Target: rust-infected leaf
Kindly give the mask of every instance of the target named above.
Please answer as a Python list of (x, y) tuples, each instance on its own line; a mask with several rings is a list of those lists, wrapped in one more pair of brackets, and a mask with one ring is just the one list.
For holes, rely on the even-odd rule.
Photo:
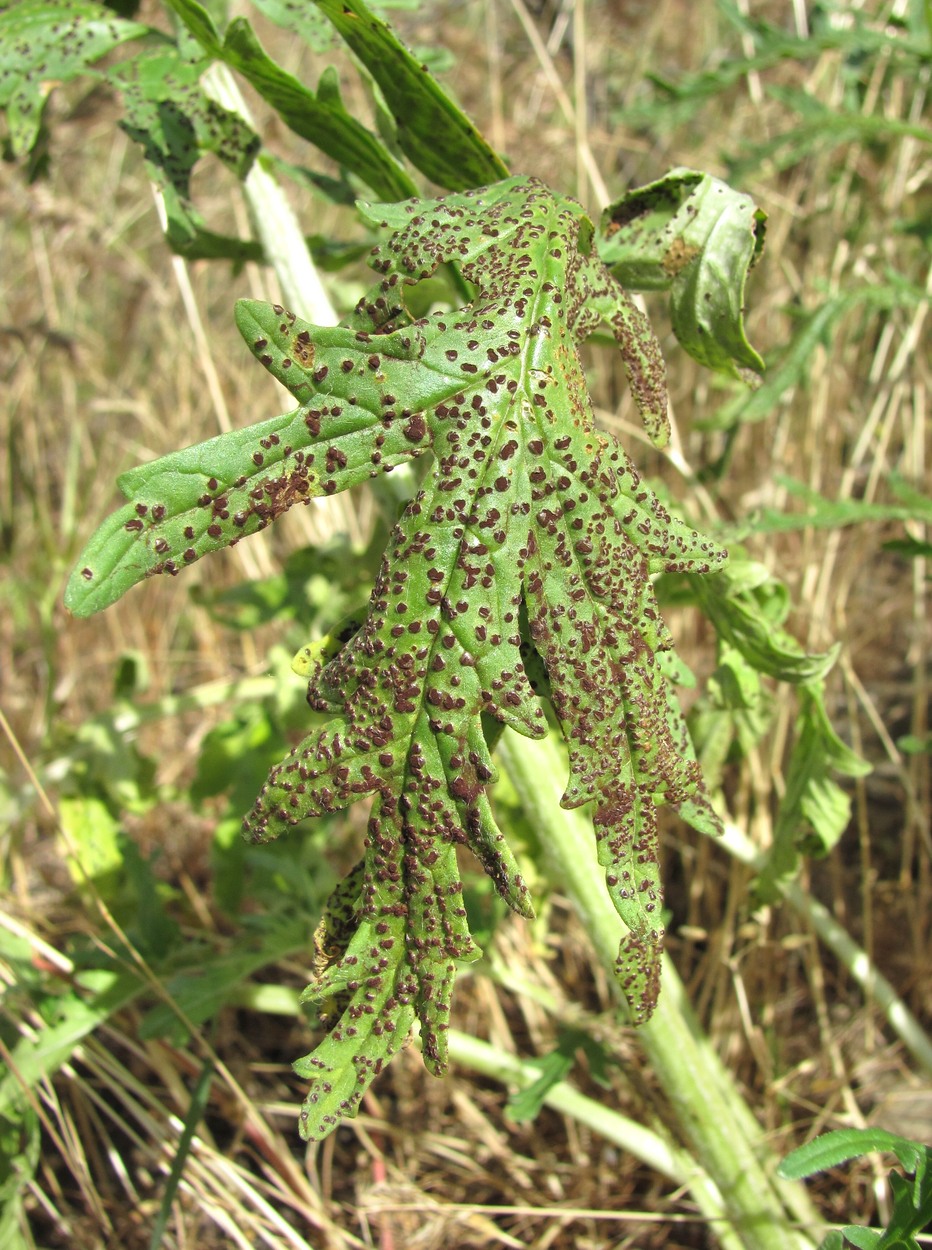
[[(309, 703), (330, 717), (273, 770), (244, 826), (249, 837), (262, 841), (303, 820), (373, 795), (364, 863), (349, 886), (336, 894), (319, 937), (327, 956), (310, 994), (331, 1026), (320, 1047), (297, 1066), (311, 1081), (301, 1131), (315, 1138), (355, 1111), (366, 1087), (419, 1020), (426, 1063), (442, 1072), (455, 964), (477, 958), (464, 907), (456, 850), (471, 848), (513, 909), (531, 915), (529, 894), (493, 816), (486, 791), (495, 776), (482, 724), (483, 714), (532, 738), (548, 731), (542, 698), (551, 700), (570, 749), (570, 774), (563, 805), (592, 804), (599, 854), (613, 900), (629, 931), (617, 967), (636, 1021), (648, 1017), (657, 997), (662, 931), (656, 808), (669, 803), (706, 826), (715, 825), (679, 709), (657, 656), (671, 645), (652, 591), (651, 574), (718, 568), (725, 553), (666, 512), (615, 439), (596, 431), (578, 349), (583, 339), (603, 322), (612, 327), (648, 430), (658, 443), (667, 434), (663, 359), (646, 321), (592, 250), (593, 227), (582, 208), (533, 179), (512, 179), (445, 199), (364, 207), (367, 218), (393, 232), (371, 261), (382, 278), (341, 327), (321, 330), (267, 305), (241, 303), (237, 321), (257, 357), (299, 400), (295, 413), (174, 456), (127, 477), (128, 517), (143, 520), (120, 566), (157, 572), (150, 553), (164, 541), (159, 558), (177, 560), (178, 530), (224, 502), (216, 542), (258, 527), (295, 502), (340, 489), (411, 457), (432, 452), (433, 467), (392, 532), (363, 622), (324, 667), (310, 666)], [(453, 261), (476, 292), (468, 307), (414, 319), (405, 312), (405, 288)], [(149, 485), (163, 499), (170, 483), (187, 492), (185, 509), (153, 521)]]

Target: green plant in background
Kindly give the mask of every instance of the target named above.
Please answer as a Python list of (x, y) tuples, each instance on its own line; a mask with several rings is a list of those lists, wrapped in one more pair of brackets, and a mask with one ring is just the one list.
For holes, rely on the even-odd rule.
[[(812, 1246), (791, 1224), (813, 1214), (795, 1188), (780, 1188), (768, 1174), (748, 1110), (699, 1033), (670, 966), (657, 1004), (663, 934), (656, 813), (665, 804), (706, 834), (721, 830), (696, 755), (715, 790), (726, 754), (751, 748), (768, 720), (767, 677), (801, 688), (798, 742), (772, 854), (760, 867), (759, 895), (770, 900), (793, 882), (801, 849), (827, 849), (843, 827), (849, 801), (830, 776), (864, 767), (832, 732), (820, 685), (836, 654), (809, 656), (782, 627), (791, 606), (784, 586), (740, 554), (726, 569), (724, 549), (670, 514), (615, 440), (596, 431), (578, 348), (608, 326), (652, 441), (666, 439), (665, 375), (656, 339), (625, 289), (669, 292), (674, 332), (699, 362), (736, 381), (756, 383), (763, 364), (743, 333), (745, 279), (763, 244), (763, 218), (749, 198), (702, 172), (678, 169), (606, 208), (597, 229), (578, 203), (508, 169), (386, 25), (360, 2), (255, 6), (319, 45), (324, 15), (372, 76), (379, 134), (367, 130), (346, 110), (332, 69), (313, 92), (273, 62), (244, 18), (224, 24), (219, 6), (169, 0), (175, 36), (113, 14), (136, 6), (22, 1), (0, 14), (0, 94), (13, 154), (42, 166), (47, 81), (95, 74), (123, 95), (126, 131), (140, 143), (165, 207), (167, 239), (182, 256), (267, 261), (298, 300), (301, 238), (281, 249), (258, 202), (257, 174), (300, 178), (337, 203), (358, 206), (378, 242), (370, 262), (381, 278), (340, 326), (322, 326), (280, 307), (241, 301), (236, 321), (252, 352), (298, 401), (295, 410), (128, 471), (118, 483), (129, 503), (105, 522), (78, 560), (65, 601), (80, 616), (105, 608), (143, 578), (181, 569), (264, 528), (293, 506), (393, 472), (400, 486), (367, 610), (357, 611), (361, 577), (343, 574), (335, 607), (313, 601), (299, 567), (208, 606), (240, 623), (316, 614), (320, 637), (296, 656), (314, 718), (310, 734), (271, 774), (245, 824), (253, 844), (373, 795), (365, 857), (324, 900), (311, 878), (318, 840), (261, 861), (267, 870), (301, 854), (305, 871), (284, 914), (251, 950), (215, 970), (207, 995), (195, 961), (180, 968), (175, 986), (187, 1020), (206, 1020), (234, 980), (302, 943), (293, 917), (303, 901), (317, 916), (315, 981), (306, 993), (326, 1030), (323, 1042), (296, 1067), (310, 1082), (301, 1132), (316, 1139), (357, 1108), (368, 1085), (418, 1022), (426, 1065), (443, 1070), (455, 965), (475, 958), (455, 853), (472, 849), (509, 906), (530, 916), (532, 899), (489, 803), (495, 747), (524, 812), (552, 847), (603, 961), (614, 970), (701, 1171), (672, 1156), (662, 1170), (689, 1186), (726, 1246)], [(237, 810), (297, 709), (272, 717), (245, 709), (208, 739), (194, 790), (202, 796), (222, 791), (225, 773), (246, 758), (223, 828), (228, 839)], [(276, 162), (240, 112), (214, 99), (229, 69), (243, 76), (292, 129), (338, 162), (337, 177)], [(716, 630), (719, 666), (687, 729), (673, 687), (689, 679), (659, 614), (665, 602), (698, 603)], [(203, 153), (215, 153), (240, 180), (256, 213), (256, 238), (241, 241), (212, 230), (192, 201), (191, 175)], [(619, 949), (617, 917), (599, 913), (595, 866), (581, 873), (580, 822), (570, 809), (590, 803), (607, 894), (627, 929)], [(567, 767), (547, 736), (555, 724), (569, 747), (569, 787), (548, 807), (532, 795), (535, 766), (549, 778)], [(533, 1115), (571, 1062), (563, 1052), (525, 1100)], [(219, 889), (232, 909), (239, 900), (236, 861), (229, 855)], [(352, 259), (361, 249), (310, 241), (326, 264)], [(452, 195), (426, 198), (403, 160)], [(171, 1025), (163, 1013), (147, 1022), (155, 1034)], [(540, 743), (516, 744), (502, 725)]]
[(891, 1216), (885, 1230), (868, 1229), (849, 1225), (827, 1234), (819, 1250), (843, 1250), (846, 1242), (860, 1250), (920, 1250), (917, 1236), (932, 1223), (932, 1148), (881, 1129), (840, 1129), (818, 1137), (792, 1152), (780, 1165), (780, 1174), (790, 1179), (802, 1179), (873, 1152), (894, 1153), (906, 1176), (891, 1171), (888, 1178), (893, 1197)]

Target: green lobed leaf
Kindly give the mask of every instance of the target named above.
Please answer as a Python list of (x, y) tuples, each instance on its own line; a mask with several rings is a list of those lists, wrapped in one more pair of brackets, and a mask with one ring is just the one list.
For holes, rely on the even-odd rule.
[(222, 37), (205, 9), (194, 0), (166, 0), (209, 55), (224, 62), (241, 73), (293, 131), (316, 146), (361, 179), (378, 194), (390, 199), (402, 199), (415, 193), (416, 187), (403, 169), (392, 159), (378, 139), (355, 119), (344, 106), (333, 74), (323, 76), (316, 94), (279, 66), (265, 51), (248, 21), (239, 17), (232, 21)]
[[(675, 696), (657, 655), (672, 646), (654, 597), (652, 574), (707, 571), (724, 563), (725, 552), (668, 513), (615, 440), (596, 431), (579, 354), (580, 341), (605, 321), (618, 340), (636, 399), (656, 442), (666, 435), (664, 365), (649, 327), (591, 249), (593, 228), (581, 207), (531, 179), (518, 178), (441, 200), (365, 206), (367, 219), (394, 232), (371, 260), (382, 278), (339, 328), (311, 327), (277, 307), (242, 301), (236, 321), (258, 359), (300, 402), (293, 413), (215, 439), (124, 475), (119, 484), (130, 501), (92, 540), (69, 584), (67, 604), (85, 614), (106, 605), (142, 576), (170, 572), (261, 527), (295, 503), (339, 490), (430, 451), (433, 467), (390, 535), (364, 622), (309, 682), (308, 702), (328, 717), (271, 774), (244, 826), (260, 842), (301, 821), (373, 796), (364, 864), (334, 899), (323, 941), (330, 954), (308, 996), (324, 1010), (329, 1034), (298, 1069), (312, 1079), (301, 1130), (316, 1138), (356, 1109), (366, 1086), (419, 1020), (426, 1064), (441, 1072), (455, 965), (479, 955), (466, 924), (456, 849), (470, 848), (514, 911), (531, 915), (529, 893), (493, 816), (486, 788), (495, 779), (483, 718), (537, 738), (546, 732), (544, 709), (525, 666), (540, 667), (571, 753), (564, 806), (593, 805), (595, 829), (610, 895), (629, 932), (619, 952), (618, 973), (636, 1021), (648, 1017), (656, 1000), (663, 938), (656, 810), (668, 803), (707, 832), (718, 828)], [(464, 309), (411, 318), (405, 291), (454, 258), (476, 294)]]
[(360, 0), (314, 0), (378, 84), (396, 123), (398, 145), (409, 160), (431, 180), (450, 191), (467, 189), (507, 177), (509, 171), (464, 113), (453, 103), (426, 68), (403, 45), (388, 25)]
[(766, 377), (758, 389), (750, 393), (745, 392), (727, 402), (716, 412), (697, 423), (702, 429), (730, 428), (736, 425), (760, 421), (770, 416), (784, 397), (796, 387), (805, 386), (808, 380), (813, 355), (819, 346), (827, 346), (840, 319), (863, 306), (868, 314), (880, 309), (891, 309), (901, 306), (913, 306), (925, 296), (890, 282), (886, 284), (866, 285), (828, 298), (815, 309), (797, 312), (798, 328), (790, 341), (768, 365)]
[(560, 1038), (557, 1048), (542, 1056), (529, 1061), (531, 1066), (536, 1067), (540, 1074), (535, 1080), (519, 1089), (509, 1097), (506, 1110), (510, 1119), (517, 1124), (532, 1122), (540, 1114), (548, 1094), (555, 1086), (568, 1077), (575, 1065), (575, 1052), (579, 1044), (579, 1037), (573, 1034), (566, 1034)]
[(816, 681), (800, 685), (800, 707), (793, 749), (787, 773), (786, 787), (776, 819), (772, 844), (754, 886), (755, 895), (760, 902), (772, 902), (780, 895), (780, 885), (796, 877), (802, 853), (823, 857), (836, 844), (850, 821), (850, 798), (833, 779), (833, 773), (851, 777), (865, 776), (871, 767), (836, 735), (825, 708), (823, 683)]
[(73, 989), (54, 997), (54, 1016), (39, 1029), (23, 1034), (11, 1049), (9, 1067), (0, 1074), (0, 1121), (16, 1117), (23, 1102), (23, 1090), (34, 1088), (55, 1074), (70, 1059), (83, 1040), (129, 1002), (143, 992), (144, 985), (130, 973), (118, 974), (110, 970), (93, 970), (85, 973)]
[(710, 175), (679, 167), (652, 184), (631, 191), (604, 210), (600, 226), (599, 249), (602, 258), (622, 285), (639, 290), (670, 290), (673, 329), (686, 351), (705, 366), (757, 385), (765, 364), (746, 339), (743, 322), (744, 289), (748, 273), (758, 259), (763, 246), (765, 215), (750, 198)]
[(689, 720), (690, 731), (707, 785), (713, 791), (720, 785), (726, 761), (733, 750), (743, 757), (760, 742), (769, 727), (772, 717), (772, 701), (763, 688), (760, 673), (747, 662), (738, 650), (719, 636), (718, 643), (718, 665), (707, 681), (706, 690), (691, 710)]
[(778, 171), (795, 168), (810, 154), (857, 143), (880, 143), (906, 137), (928, 144), (932, 143), (932, 128), (917, 122), (886, 116), (882, 113), (866, 114), (857, 109), (839, 107), (837, 101), (828, 106), (806, 91), (769, 84), (766, 88), (767, 95), (801, 114), (800, 123), (782, 132), (772, 139), (747, 146), (747, 154), (731, 163), (734, 176), (745, 176), (766, 161), (767, 166)]
[(51, 3), (41, 0), (22, 0), (0, 8), (0, 107), (7, 110), (11, 146), (15, 156), (29, 153), (38, 138), (46, 99), (53, 86), (88, 72), (97, 61), (123, 43), (155, 33), (147, 26), (115, 16), (105, 5), (84, 0), (61, 0)]
[[(806, 512), (801, 514), (764, 509), (753, 519), (751, 529), (756, 533), (785, 532), (809, 527), (833, 529), (853, 524), (894, 520), (919, 520), (927, 523), (932, 521), (932, 498), (913, 491), (908, 500), (900, 504), (879, 503), (855, 498), (827, 499), (805, 483), (784, 475), (776, 475), (774, 481), (806, 505)], [(890, 483), (896, 493), (896, 480)]]
[(717, 10), (741, 33), (743, 45), (755, 48), (751, 55), (731, 55), (717, 61), (713, 69), (666, 80), (655, 73), (647, 74), (657, 88), (653, 95), (627, 104), (612, 119), (627, 126), (649, 126), (656, 131), (689, 122), (694, 123), (703, 106), (755, 72), (759, 73), (790, 61), (803, 65), (831, 50), (840, 53), (854, 66), (867, 55), (880, 54), (887, 65), (912, 74), (928, 56), (928, 37), (914, 29), (908, 34), (892, 25), (872, 22), (872, 14), (848, 7), (844, 25), (838, 23), (835, 9), (813, 10), (808, 31), (800, 37), (783, 26), (750, 16), (733, 4), (720, 0)]
[(783, 681), (798, 683), (818, 680), (830, 670), (838, 656), (837, 646), (822, 654), (808, 654), (790, 634), (781, 628), (788, 609), (787, 590), (763, 566), (752, 561), (735, 560), (728, 569), (711, 578), (693, 579), (692, 586), (698, 601), (715, 628), (718, 635), (738, 651), (753, 669)]

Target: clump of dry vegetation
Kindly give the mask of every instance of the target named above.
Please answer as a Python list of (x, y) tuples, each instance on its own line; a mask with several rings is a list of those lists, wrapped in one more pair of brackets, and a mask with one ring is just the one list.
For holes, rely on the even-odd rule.
[[(1, 173), (0, 367), (3, 389), (0, 803), (5, 897), (0, 912), (0, 1053), (35, 1115), (34, 1135), (19, 1144), (31, 1174), (0, 1179), (15, 1245), (357, 1247), (703, 1247), (721, 1244), (686, 1196), (565, 1105), (521, 1123), (502, 1085), (512, 1059), (551, 1056), (570, 1028), (580, 1040), (571, 1083), (593, 1103), (650, 1125), (664, 1119), (663, 1095), (572, 910), (556, 890), (533, 925), (504, 917), (482, 878), (472, 878), (467, 901), (487, 957), (456, 990), (454, 1025), (493, 1048), (443, 1081), (427, 1080), (415, 1046), (401, 1054), (366, 1097), (362, 1114), (319, 1145), (302, 1148), (295, 1127), (302, 1086), (289, 1067), (312, 1033), (297, 1000), (309, 976), (312, 930), (330, 886), (355, 860), (365, 821), (355, 809), (279, 846), (246, 850), (237, 829), (268, 768), (300, 734), (304, 690), (287, 663), (314, 625), (331, 626), (351, 605), (378, 555), (379, 511), (362, 492), (314, 506), (176, 580), (156, 579), (90, 622), (68, 618), (62, 586), (87, 536), (114, 504), (112, 482), (128, 466), (277, 410), (277, 397), (240, 342), (230, 312), (236, 297), (276, 298), (269, 271), (170, 257), (138, 150), (116, 127), (115, 101), (83, 82), (56, 91), (48, 175), (31, 182), (11, 163)], [(514, 171), (531, 171), (592, 208), (678, 164), (709, 170), (748, 190), (769, 215), (767, 251), (749, 286), (748, 335), (768, 358), (768, 381), (753, 395), (714, 382), (665, 338), (677, 435), (670, 457), (641, 451), (640, 462), (702, 521), (732, 521), (732, 537), (790, 588), (792, 631), (811, 652), (842, 644), (826, 697), (836, 731), (873, 769), (846, 782), (853, 816), (832, 853), (803, 867), (792, 896), (754, 906), (746, 847), (766, 848), (786, 786), (797, 706), (792, 689), (774, 685), (772, 722), (760, 741), (722, 766), (732, 825), (724, 847), (669, 822), (664, 842), (669, 948), (697, 1015), (777, 1154), (826, 1128), (872, 1123), (927, 1141), (932, 1120), (931, 873), (928, 668), (929, 186), (928, 56), (904, 56), (879, 35), (927, 42), (920, 5), (710, 4), (486, 0), (392, 15), (409, 45), (443, 43), (452, 55), (443, 80)], [(881, 1223), (889, 1208), (882, 1167), (868, 1161), (818, 1181), (813, 1193), (827, 1221)], [(589, 349), (596, 412), (607, 427), (636, 438), (630, 397), (603, 348)], [(880, 969), (911, 1014), (906, 1032), (825, 932), (833, 917)], [(232, 180), (216, 162), (199, 172), (198, 198), (215, 229), (246, 232)], [(294, 207), (309, 234), (358, 240), (353, 214), (296, 189)], [(670, 618), (681, 652), (702, 679), (716, 663), (706, 618), (674, 608)], [(326, 62), (257, 18), (268, 50), (297, 76), (315, 81)], [(326, 278), (334, 304), (349, 308), (366, 283), (360, 264)], [(302, 161), (299, 141), (272, 122), (270, 143), (283, 160)], [(44, 1038), (31, 1072), (14, 1064), (21, 1038)], [(856, 49), (839, 37), (857, 19), (872, 36)]]

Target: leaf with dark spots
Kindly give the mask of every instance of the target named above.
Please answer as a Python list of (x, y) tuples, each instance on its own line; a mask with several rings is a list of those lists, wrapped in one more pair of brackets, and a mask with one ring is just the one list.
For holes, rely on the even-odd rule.
[(246, 78), (254, 89), (275, 109), (281, 119), (296, 133), (358, 176), (377, 193), (390, 198), (414, 194), (415, 187), (409, 176), (388, 153), (378, 139), (351, 115), (344, 106), (333, 71), (325, 72), (316, 93), (276, 63), (265, 51), (249, 22), (243, 18), (233, 18), (222, 37), (205, 6), (194, 0), (166, 0), (207, 54), (224, 62)]
[(748, 273), (761, 255), (767, 216), (746, 196), (708, 174), (680, 167), (645, 187), (635, 188), (605, 210), (600, 224), (599, 253), (617, 279), (634, 290), (670, 290), (673, 329), (684, 349), (702, 364), (758, 387), (765, 364), (746, 338), (743, 320), (744, 290)]
[(149, 27), (117, 16), (103, 4), (82, 0), (22, 0), (17, 4), (0, 6), (0, 108), (7, 110), (11, 147), (15, 156), (23, 156), (32, 149), (39, 135), (43, 113), (50, 86), (89, 72), (98, 60), (125, 42), (154, 34)]
[[(666, 512), (617, 441), (596, 431), (578, 349), (583, 339), (605, 321), (614, 329), (645, 423), (658, 442), (666, 433), (663, 363), (649, 327), (591, 249), (592, 226), (581, 207), (532, 179), (514, 179), (446, 199), (364, 207), (368, 219), (394, 232), (371, 258), (380, 280), (339, 328), (311, 327), (280, 308), (241, 302), (237, 322), (257, 358), (288, 387), (300, 406), (290, 414), (166, 458), (120, 479), (130, 504), (83, 556), (68, 592), (73, 610), (91, 611), (189, 547), (195, 556), (264, 524), (293, 502), (336, 490), (429, 449), (432, 468), (390, 535), (363, 623), (321, 667), (309, 664), (308, 704), (328, 717), (271, 774), (244, 826), (250, 839), (263, 842), (308, 817), (336, 811), (367, 795), (373, 799), (361, 875), (334, 899), (322, 932), (331, 952), (307, 995), (322, 1009), (328, 1036), (297, 1068), (311, 1080), (301, 1130), (315, 1138), (355, 1111), (369, 1082), (419, 1021), (425, 1062), (442, 1071), (455, 965), (479, 955), (468, 929), (457, 860), (459, 847), (473, 851), (510, 907), (528, 917), (533, 907), (517, 863), (495, 822), (487, 793), (495, 776), (488, 744), (499, 724), (536, 738), (548, 732), (542, 699), (550, 699), (571, 751), (564, 806), (591, 803), (607, 888), (630, 934), (619, 950), (618, 973), (636, 1020), (647, 1018), (657, 997), (662, 935), (656, 808), (669, 803), (708, 829), (716, 824), (661, 655), (671, 644), (650, 581), (655, 572), (704, 572), (722, 565), (725, 553)], [(454, 259), (476, 294), (468, 306), (411, 320), (402, 292)]]
[(317, 4), (375, 79), (395, 120), (399, 147), (414, 165), (435, 182), (451, 191), (472, 187), (507, 176), (507, 168), (470, 121), (446, 95), (424, 65), (419, 63), (382, 19), (370, 11), (361, 0), (316, 0)]

